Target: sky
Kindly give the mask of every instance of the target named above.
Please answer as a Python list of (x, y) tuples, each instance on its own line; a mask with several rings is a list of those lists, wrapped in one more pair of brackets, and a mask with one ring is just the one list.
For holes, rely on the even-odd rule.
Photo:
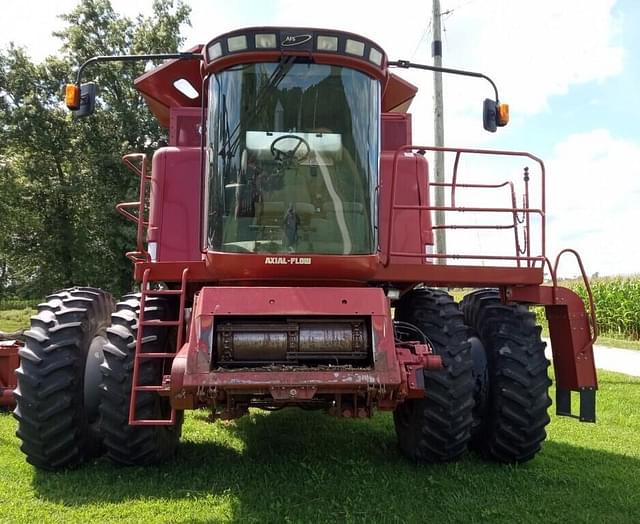
[[(444, 77), (445, 144), (451, 146), (527, 151), (544, 160), (546, 171), (547, 256), (552, 258), (564, 247), (580, 251), (588, 274), (612, 275), (640, 273), (640, 104), (640, 3), (636, 0), (441, 0), (443, 27), (443, 62), (445, 66), (483, 72), (497, 82), (501, 101), (510, 103), (511, 123), (494, 134), (483, 132), (481, 116), (482, 100), (493, 93), (481, 80), (455, 77)], [(236, 1), (190, 0), (192, 27), (184, 27), (185, 49), (197, 43), (205, 43), (223, 32), (244, 27), (266, 25), (321, 27), (348, 30), (370, 38), (382, 46), (390, 58), (431, 63), (431, 3), (423, 0), (367, 1), (324, 0), (316, 3), (287, 0)], [(36, 61), (58, 49), (59, 42), (50, 35), (62, 24), (55, 16), (73, 9), (76, 0), (38, 1), (0, 0), (0, 48), (11, 42), (25, 47)], [(432, 103), (432, 75), (415, 71), (397, 72), (420, 88), (412, 107), (415, 145), (433, 144)], [(539, 175), (535, 162), (528, 160), (513, 162), (480, 161), (477, 165), (469, 159), (461, 165), (463, 181), (501, 180), (526, 166), (531, 167), (532, 205), (540, 202)], [(453, 234), (448, 247), (473, 252), (492, 244), (476, 233)], [(115, 10), (129, 17), (150, 12), (151, 0), (111, 0)], [(562, 276), (577, 275), (577, 264), (568, 260), (561, 265)], [(506, 194), (478, 197), (480, 202), (502, 205)]]

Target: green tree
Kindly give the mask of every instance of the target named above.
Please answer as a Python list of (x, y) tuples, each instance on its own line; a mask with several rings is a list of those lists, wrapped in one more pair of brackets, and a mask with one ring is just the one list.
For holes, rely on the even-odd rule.
[(0, 229), (0, 293), (37, 297), (56, 289), (76, 284), (91, 284), (120, 294), (131, 287), (131, 263), (124, 258), (124, 252), (131, 249), (134, 239), (134, 228), (115, 212), (114, 206), (118, 202), (137, 198), (137, 179), (122, 166), (121, 155), (131, 152), (150, 152), (158, 140), (165, 138), (165, 131), (160, 128), (133, 86), (134, 79), (144, 72), (145, 63), (115, 63), (95, 66), (86, 72), (87, 77), (99, 85), (97, 113), (88, 119), (74, 119), (61, 103), (64, 84), (73, 79), (78, 66), (91, 56), (177, 51), (183, 42), (179, 27), (189, 23), (190, 7), (168, 0), (155, 0), (151, 16), (139, 16), (134, 20), (117, 15), (108, 0), (82, 0), (74, 10), (61, 17), (67, 24), (56, 36), (62, 40), (61, 53), (35, 65), (23, 49), (12, 46), (0, 54), (0, 207), (2, 222)]

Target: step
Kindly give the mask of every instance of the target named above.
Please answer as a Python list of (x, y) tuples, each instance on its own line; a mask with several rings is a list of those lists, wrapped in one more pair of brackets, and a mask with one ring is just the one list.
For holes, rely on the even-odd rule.
[(179, 289), (176, 290), (172, 289), (167, 289), (165, 290), (148, 290), (144, 292), (145, 296), (153, 296), (174, 295), (181, 295), (183, 291)]
[(179, 320), (172, 321), (158, 320), (143, 320), (140, 324), (140, 325), (145, 326), (178, 326), (181, 324)]
[(136, 358), (140, 359), (147, 358), (172, 358), (176, 356), (176, 354), (175, 353), (165, 352), (151, 352), (147, 353), (136, 353)]

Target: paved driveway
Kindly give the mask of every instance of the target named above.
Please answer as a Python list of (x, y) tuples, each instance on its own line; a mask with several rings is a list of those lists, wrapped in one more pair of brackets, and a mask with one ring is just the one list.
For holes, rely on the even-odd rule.
[[(640, 350), (633, 350), (609, 347), (596, 344), (594, 347), (595, 360), (597, 368), (626, 374), (636, 376), (640, 376)], [(551, 345), (549, 339), (544, 339), (547, 343), (547, 347), (546, 351), (547, 357), (551, 359)]]

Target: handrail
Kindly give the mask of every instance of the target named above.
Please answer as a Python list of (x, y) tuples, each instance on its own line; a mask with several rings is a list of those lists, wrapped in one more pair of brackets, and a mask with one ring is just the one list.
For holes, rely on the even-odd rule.
[(590, 344), (594, 345), (598, 337), (598, 330), (594, 300), (590, 284), (580, 256), (576, 250), (569, 248), (565, 248), (558, 253), (553, 268), (552, 279), (554, 286), (554, 288), (557, 287), (557, 271), (560, 260), (563, 254), (568, 253), (573, 254), (579, 266), (587, 294), (589, 304), (590, 316), (590, 322), (592, 330), (592, 334)]
[[(455, 158), (452, 179), (450, 183), (433, 182), (429, 185), (436, 187), (451, 187), (451, 205), (455, 208), (455, 201), (456, 193), (458, 188), (490, 189), (498, 189), (509, 185), (511, 198), (512, 208), (517, 208), (516, 201), (515, 187), (512, 181), (508, 181), (498, 184), (457, 184), (457, 177), (460, 154), (458, 151)], [(431, 229), (491, 229), (495, 230), (506, 229), (514, 229), (514, 238), (516, 255), (525, 254), (526, 250), (522, 251), (520, 247), (520, 242), (518, 232), (518, 224), (522, 222), (518, 219), (517, 212), (513, 210), (513, 224), (508, 226), (504, 225), (477, 225), (473, 224), (459, 225), (433, 225)], [(529, 245), (528, 244), (525, 232), (525, 245)], [(520, 267), (520, 259), (516, 264)], [(528, 208), (528, 204), (523, 207)], [(528, 194), (526, 200), (528, 203)], [(526, 172), (529, 169), (525, 168)], [(526, 192), (528, 192), (528, 186)]]
[(455, 157), (453, 171), (452, 175), (451, 190), (451, 205), (455, 207), (455, 199), (457, 179), (459, 165), (459, 161), (461, 156), (461, 151), (457, 151)]
[(476, 255), (458, 254), (446, 254), (430, 253), (418, 254), (411, 252), (397, 252), (395, 251), (391, 253), (394, 257), (418, 258), (432, 258), (447, 259), (490, 260), (517, 261), (518, 259), (531, 262), (544, 262), (543, 257), (535, 256), (530, 257), (507, 255), (486, 255), (480, 254)]
[[(123, 164), (140, 179), (138, 200), (133, 202), (123, 202), (116, 205), (116, 210), (127, 219), (136, 224), (136, 251), (127, 252), (125, 256), (134, 262), (149, 262), (150, 256), (144, 245), (145, 228), (150, 224), (144, 217), (145, 213), (147, 186), (147, 182), (151, 180), (151, 176), (147, 175), (147, 155), (143, 153), (132, 153), (126, 155), (122, 158)], [(129, 211), (137, 208), (137, 215)]]
[[(500, 256), (479, 256), (439, 254), (428, 254), (433, 258), (461, 258), (515, 260), (520, 268), (520, 261), (527, 261), (527, 267), (535, 267), (537, 262), (544, 262), (546, 246), (546, 217), (545, 210), (546, 200), (545, 195), (546, 177), (545, 166), (541, 159), (530, 153), (522, 151), (515, 151), (407, 145), (399, 148), (394, 152), (390, 191), (391, 212), (386, 227), (386, 244), (385, 249), (382, 253), (382, 263), (384, 267), (388, 266), (392, 256), (412, 256), (416, 258), (425, 258), (425, 253), (397, 253), (392, 251), (394, 221), (395, 217), (394, 209), (429, 211), (482, 212), (491, 212), (495, 213), (506, 212), (513, 214), (514, 218), (513, 226), (494, 228), (497, 229), (514, 229), (516, 257)], [(428, 151), (436, 151), (456, 153), (452, 183), (429, 183), (434, 186), (450, 186), (452, 194), (452, 206), (396, 205), (396, 195), (398, 166), (400, 155), (408, 151), (417, 151), (421, 153)], [(502, 156), (513, 156), (529, 158), (540, 166), (541, 186), (541, 204), (539, 209), (529, 208), (528, 167), (525, 171), (525, 189), (526, 193), (522, 208), (513, 203), (515, 192), (512, 181), (497, 185), (463, 184), (457, 184), (457, 178), (459, 161), (461, 154), (480, 154)], [(511, 186), (512, 196), (512, 208), (503, 208), (455, 207), (455, 192), (458, 187), (501, 187), (507, 184)], [(530, 227), (530, 213), (539, 214), (541, 222), (541, 254), (537, 256), (531, 256)], [(518, 223), (522, 223), (518, 218), (517, 213), (521, 213), (526, 221), (525, 232), (525, 248), (520, 246), (517, 228)], [(458, 229), (488, 229), (488, 227), (472, 226), (459, 226)], [(432, 228), (446, 227), (437, 225)], [(526, 256), (520, 256), (526, 252)]]
[[(525, 186), (525, 190), (523, 198), (523, 206), (529, 208), (529, 168), (525, 166), (524, 171), (524, 175), (523, 177)], [(527, 256), (530, 256), (531, 246), (530, 240), (528, 236), (530, 231), (530, 217), (528, 213), (527, 215), (522, 217), (525, 221), (525, 229), (526, 231), (525, 236), (526, 248), (525, 253), (526, 251)], [(544, 208), (545, 189), (544, 182), (543, 185), (542, 197), (543, 201), (543, 206)], [(543, 229), (543, 236), (544, 234), (544, 227)], [(544, 243), (544, 236), (543, 241)]]

